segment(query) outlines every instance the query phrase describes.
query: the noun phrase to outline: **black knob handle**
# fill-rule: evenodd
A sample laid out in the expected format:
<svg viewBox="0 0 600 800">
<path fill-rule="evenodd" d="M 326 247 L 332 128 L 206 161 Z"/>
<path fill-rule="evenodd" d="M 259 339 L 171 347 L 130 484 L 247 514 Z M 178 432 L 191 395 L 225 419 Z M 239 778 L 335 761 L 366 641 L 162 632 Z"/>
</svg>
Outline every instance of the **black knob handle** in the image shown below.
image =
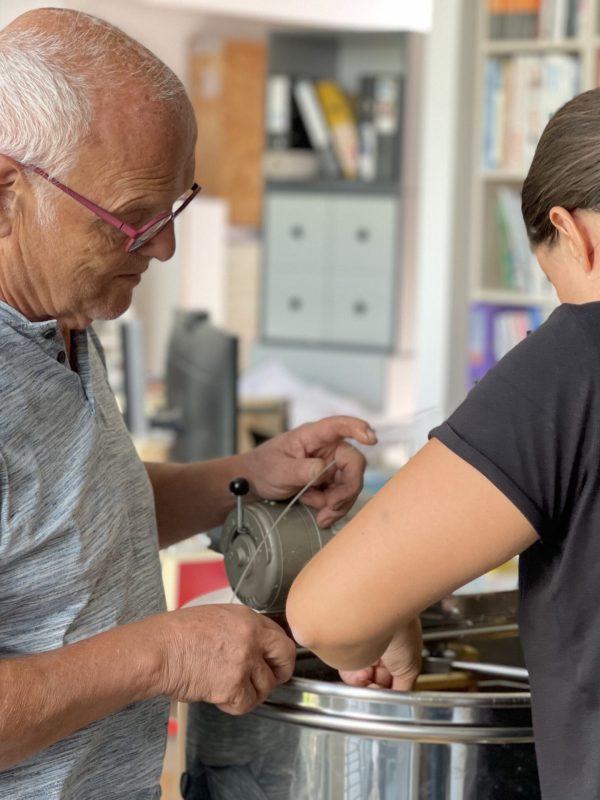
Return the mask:
<svg viewBox="0 0 600 800">
<path fill-rule="evenodd" d="M 288 305 L 289 309 L 295 312 L 300 311 L 303 306 L 303 301 L 301 297 L 293 296 L 288 299 Z"/>
<path fill-rule="evenodd" d="M 239 477 L 232 480 L 229 485 L 229 489 L 231 493 L 238 497 L 248 494 L 250 488 L 249 483 L 244 477 Z"/>
<path fill-rule="evenodd" d="M 367 303 L 363 301 L 356 301 L 353 305 L 353 312 L 357 315 L 361 316 L 367 313 L 368 309 Z"/>
<path fill-rule="evenodd" d="M 355 233 L 357 241 L 362 242 L 367 242 L 370 238 L 370 232 L 368 228 L 362 227 L 357 229 Z"/>
</svg>

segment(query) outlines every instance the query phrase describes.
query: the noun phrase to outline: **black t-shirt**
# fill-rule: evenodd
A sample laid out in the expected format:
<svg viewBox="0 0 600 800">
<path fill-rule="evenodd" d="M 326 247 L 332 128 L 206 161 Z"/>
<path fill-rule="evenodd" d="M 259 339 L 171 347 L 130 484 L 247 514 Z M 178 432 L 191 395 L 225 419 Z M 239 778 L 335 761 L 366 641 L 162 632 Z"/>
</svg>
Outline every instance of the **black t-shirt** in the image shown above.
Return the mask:
<svg viewBox="0 0 600 800">
<path fill-rule="evenodd" d="M 541 539 L 520 557 L 520 630 L 526 662 L 530 672 L 535 738 L 543 800 L 600 800 L 600 302 L 579 305 L 561 305 L 539 329 L 511 351 L 473 390 L 447 421 L 430 433 L 488 478 L 527 517 Z"/>
</svg>

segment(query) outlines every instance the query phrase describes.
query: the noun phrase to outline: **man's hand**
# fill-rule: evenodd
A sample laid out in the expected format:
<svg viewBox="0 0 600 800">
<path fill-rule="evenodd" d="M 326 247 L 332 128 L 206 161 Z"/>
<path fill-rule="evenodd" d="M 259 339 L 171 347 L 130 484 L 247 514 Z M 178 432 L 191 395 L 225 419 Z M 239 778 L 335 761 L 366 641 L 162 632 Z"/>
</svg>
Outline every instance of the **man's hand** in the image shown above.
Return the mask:
<svg viewBox="0 0 600 800">
<path fill-rule="evenodd" d="M 407 626 L 396 633 L 381 658 L 371 667 L 361 670 L 340 672 L 341 679 L 350 686 L 390 689 L 401 691 L 411 691 L 420 671 L 421 663 L 422 643 L 420 622 L 417 618 Z"/>
<path fill-rule="evenodd" d="M 160 679 L 160 693 L 182 702 L 203 701 L 216 704 L 221 710 L 234 715 L 244 714 L 262 702 L 278 684 L 285 682 L 292 676 L 295 662 L 295 646 L 280 627 L 270 619 L 241 606 L 233 605 L 206 605 L 182 609 L 148 619 L 149 624 L 159 624 L 163 666 Z"/>
<path fill-rule="evenodd" d="M 362 444 L 371 445 L 377 443 L 376 434 L 365 421 L 345 416 L 335 416 L 313 423 L 304 424 L 267 442 L 248 455 L 251 466 L 251 480 L 254 493 L 263 498 L 277 500 L 287 499 L 296 493 L 335 459 L 335 464 L 302 496 L 302 502 L 318 510 L 317 523 L 322 527 L 326 527 L 345 514 L 352 506 L 362 488 L 365 460 L 362 454 L 344 440 L 351 438 Z"/>
</svg>

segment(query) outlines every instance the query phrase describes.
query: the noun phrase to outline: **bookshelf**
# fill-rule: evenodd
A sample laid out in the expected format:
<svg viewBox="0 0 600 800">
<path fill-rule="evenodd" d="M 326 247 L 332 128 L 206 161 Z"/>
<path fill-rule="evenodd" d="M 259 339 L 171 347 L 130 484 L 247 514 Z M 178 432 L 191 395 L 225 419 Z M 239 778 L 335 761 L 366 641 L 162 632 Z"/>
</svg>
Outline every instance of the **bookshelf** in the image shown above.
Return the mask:
<svg viewBox="0 0 600 800">
<path fill-rule="evenodd" d="M 277 360 L 306 380 L 320 381 L 332 389 L 349 394 L 375 408 L 384 406 L 386 364 L 398 349 L 398 325 L 403 237 L 402 154 L 408 37 L 404 33 L 284 32 L 271 33 L 268 45 L 265 148 L 272 174 L 267 172 L 263 202 L 264 245 L 261 342 L 254 348 L 255 361 Z M 337 157 L 337 166 L 331 167 L 331 157 L 315 145 L 296 93 L 298 85 L 310 82 L 318 94 L 321 82 L 329 82 L 342 89 L 354 107 L 354 134 L 359 135 L 361 120 L 361 90 L 367 80 L 391 81 L 397 87 L 393 123 L 376 142 L 376 160 L 365 171 L 356 164 L 356 173 L 350 177 L 333 143 L 333 123 L 328 119 L 331 152 Z M 300 130 L 289 130 L 281 121 L 287 116 L 269 103 L 280 102 L 283 95 L 294 98 L 295 108 L 288 116 L 300 118 Z M 299 153 L 308 173 L 293 180 L 284 172 Z"/>
<path fill-rule="evenodd" d="M 527 314 L 532 327 L 544 320 L 558 303 L 555 293 L 525 250 L 523 243 L 524 227 L 518 232 L 520 192 L 538 138 L 547 120 L 556 109 L 575 94 L 598 85 L 600 42 L 600 0 L 522 0 L 517 4 L 499 0 L 476 3 L 476 28 L 474 142 L 471 169 L 471 183 L 468 301 L 469 307 L 469 337 L 467 363 L 467 389 L 495 362 L 502 349 L 494 339 L 494 333 L 503 330 L 507 349 L 523 337 Z M 481 325 L 481 314 L 489 316 L 486 336 Z"/>
</svg>

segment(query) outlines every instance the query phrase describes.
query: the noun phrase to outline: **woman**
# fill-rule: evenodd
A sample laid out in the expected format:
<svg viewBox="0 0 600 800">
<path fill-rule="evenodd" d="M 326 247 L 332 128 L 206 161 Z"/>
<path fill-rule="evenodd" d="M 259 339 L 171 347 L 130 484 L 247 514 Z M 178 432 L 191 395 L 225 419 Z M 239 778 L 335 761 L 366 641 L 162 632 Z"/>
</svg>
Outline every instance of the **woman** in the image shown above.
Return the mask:
<svg viewBox="0 0 600 800">
<path fill-rule="evenodd" d="M 449 419 L 431 432 L 429 442 L 304 570 L 293 585 L 286 613 L 297 640 L 343 671 L 350 682 L 410 689 L 419 668 L 421 646 L 418 615 L 424 608 L 484 572 L 520 553 L 520 631 L 531 682 L 536 751 L 544 800 L 597 800 L 600 796 L 600 400 L 600 89 L 579 95 L 557 111 L 543 133 L 523 188 L 522 210 L 530 241 L 542 269 L 555 287 L 562 304 L 539 329 L 515 348 L 479 383 Z"/>
</svg>

